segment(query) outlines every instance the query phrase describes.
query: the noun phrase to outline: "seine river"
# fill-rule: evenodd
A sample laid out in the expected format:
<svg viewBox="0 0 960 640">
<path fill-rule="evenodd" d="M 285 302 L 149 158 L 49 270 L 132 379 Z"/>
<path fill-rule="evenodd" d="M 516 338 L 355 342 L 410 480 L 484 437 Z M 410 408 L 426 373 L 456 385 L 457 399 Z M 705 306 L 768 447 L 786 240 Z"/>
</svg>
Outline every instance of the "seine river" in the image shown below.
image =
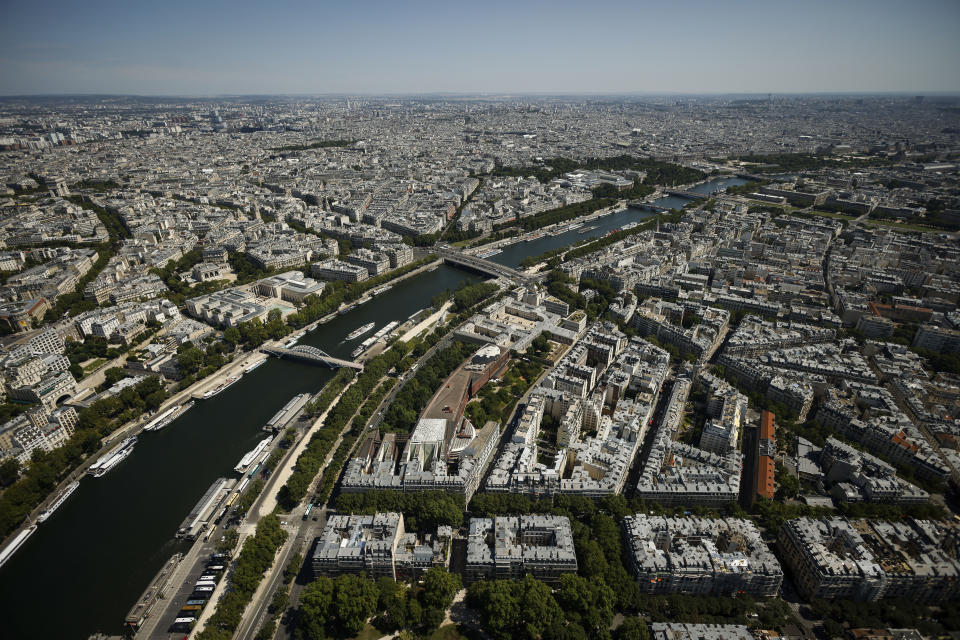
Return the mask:
<svg viewBox="0 0 960 640">
<path fill-rule="evenodd" d="M 217 477 L 233 477 L 235 463 L 263 437 L 262 427 L 294 394 L 318 391 L 333 374 L 324 368 L 273 358 L 209 401 L 198 401 L 190 411 L 161 431 L 142 434 L 132 455 L 102 478 L 83 477 L 79 488 L 0 570 L 0 582 L 4 596 L 4 638 L 87 638 L 92 632 L 122 633 L 124 616 L 166 560 L 187 544 L 173 538 L 181 521 Z M 376 321 L 378 329 L 391 320 L 403 321 L 430 304 L 435 295 L 481 279 L 478 275 L 443 265 L 434 270 L 395 284 L 390 290 L 319 327 L 299 342 L 319 347 L 332 355 L 348 358 L 357 341 L 344 343 L 344 337 L 358 326 Z M 587 223 L 581 229 L 512 245 L 490 259 L 515 267 L 524 258 L 604 234 L 629 222 L 644 220 L 652 213 L 628 208 Z M 744 182 L 738 179 L 714 180 L 693 190 L 706 193 L 714 189 Z M 655 202 L 662 207 L 680 207 L 689 201 L 668 196 Z"/>
</svg>

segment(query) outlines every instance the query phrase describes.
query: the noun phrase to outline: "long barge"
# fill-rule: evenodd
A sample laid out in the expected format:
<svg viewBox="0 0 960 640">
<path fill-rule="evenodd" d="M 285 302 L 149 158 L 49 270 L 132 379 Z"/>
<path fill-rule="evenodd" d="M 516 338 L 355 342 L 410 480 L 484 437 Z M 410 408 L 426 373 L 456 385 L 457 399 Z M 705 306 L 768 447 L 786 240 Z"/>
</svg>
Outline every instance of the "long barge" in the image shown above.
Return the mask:
<svg viewBox="0 0 960 640">
<path fill-rule="evenodd" d="M 365 340 L 357 347 L 351 352 L 351 357 L 355 358 L 362 354 L 374 344 L 378 340 L 373 335 Z"/>
<path fill-rule="evenodd" d="M 366 351 L 377 342 L 387 336 L 397 328 L 400 323 L 396 321 L 392 321 L 379 330 L 378 332 L 364 340 L 361 344 L 352 351 L 351 357 L 355 358 Z"/>
<path fill-rule="evenodd" d="M 259 367 L 264 364 L 268 359 L 264 358 L 244 368 L 243 373 L 246 374 L 251 372 Z"/>
<path fill-rule="evenodd" d="M 57 509 L 66 501 L 79 486 L 79 481 L 74 481 L 64 489 L 52 504 L 38 516 L 37 523 L 44 523 L 53 513 Z"/>
<path fill-rule="evenodd" d="M 125 624 L 134 630 L 138 629 L 150 614 L 150 610 L 156 602 L 165 597 L 168 588 L 175 569 L 183 557 L 183 553 L 175 553 L 158 572 L 136 603 L 130 610 L 125 619 Z"/>
<path fill-rule="evenodd" d="M 200 397 L 203 399 L 208 399 L 214 397 L 240 380 L 242 376 L 242 372 L 240 375 L 229 377 L 222 384 L 211 390 L 205 393 Z"/>
<path fill-rule="evenodd" d="M 392 321 L 386 325 L 376 332 L 372 337 L 376 339 L 380 339 L 385 337 L 398 327 L 400 323 L 397 321 Z"/>
<path fill-rule="evenodd" d="M 270 431 L 288 422 L 290 418 L 306 404 L 310 397 L 309 393 L 302 393 L 295 396 L 287 403 L 264 425 L 263 430 Z"/>
<path fill-rule="evenodd" d="M 251 464 L 266 448 L 272 440 L 272 437 L 267 437 L 262 440 L 255 448 L 247 453 L 243 457 L 234 469 L 238 473 L 243 474 Z"/>
<path fill-rule="evenodd" d="M 130 436 L 122 441 L 120 445 L 107 454 L 98 459 L 94 464 L 89 467 L 87 473 L 95 477 L 101 477 L 131 454 L 137 440 L 137 436 Z"/>
<path fill-rule="evenodd" d="M 221 477 L 215 480 L 181 524 L 177 532 L 176 537 L 195 539 L 206 526 L 216 511 L 216 507 L 229 495 L 236 481 Z"/>
<path fill-rule="evenodd" d="M 361 335 L 368 332 L 374 328 L 376 323 L 374 321 L 369 323 L 361 326 L 350 333 L 346 336 L 345 340 L 349 341 L 355 339 Z"/>
<path fill-rule="evenodd" d="M 195 402 L 191 401 L 183 405 L 177 405 L 167 410 L 143 427 L 145 431 L 157 431 L 167 426 L 182 415 L 187 411 L 194 406 Z"/>
</svg>

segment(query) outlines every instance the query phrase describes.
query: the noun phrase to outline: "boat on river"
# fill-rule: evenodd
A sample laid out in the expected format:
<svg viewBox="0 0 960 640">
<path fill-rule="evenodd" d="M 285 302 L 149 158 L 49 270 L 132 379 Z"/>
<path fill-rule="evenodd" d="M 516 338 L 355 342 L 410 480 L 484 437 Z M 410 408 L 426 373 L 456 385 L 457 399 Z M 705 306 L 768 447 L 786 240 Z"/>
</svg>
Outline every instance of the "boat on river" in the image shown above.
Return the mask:
<svg viewBox="0 0 960 640">
<path fill-rule="evenodd" d="M 75 481 L 68 485 L 51 505 L 38 516 L 37 521 L 39 523 L 45 522 L 72 494 L 79 486 L 79 481 Z"/>
<path fill-rule="evenodd" d="M 371 322 L 356 329 L 352 332 L 346 336 L 345 340 L 353 340 L 362 335 L 368 332 L 374 328 L 376 323 L 375 322 Z"/>
<path fill-rule="evenodd" d="M 237 376 L 229 377 L 220 385 L 209 391 L 208 391 L 201 396 L 202 399 L 208 399 L 214 397 L 240 380 L 243 374 Z"/>
</svg>

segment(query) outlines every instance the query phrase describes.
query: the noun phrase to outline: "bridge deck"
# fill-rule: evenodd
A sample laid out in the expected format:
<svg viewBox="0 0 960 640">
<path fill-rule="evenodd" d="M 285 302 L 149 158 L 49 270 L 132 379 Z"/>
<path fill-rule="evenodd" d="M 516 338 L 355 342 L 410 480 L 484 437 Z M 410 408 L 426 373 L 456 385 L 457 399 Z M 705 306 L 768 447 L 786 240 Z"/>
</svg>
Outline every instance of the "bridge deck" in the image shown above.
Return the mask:
<svg viewBox="0 0 960 640">
<path fill-rule="evenodd" d="M 530 276 L 508 266 L 457 251 L 453 251 L 442 249 L 436 249 L 436 253 L 442 257 L 446 262 L 462 266 L 482 272 L 495 277 L 505 277 L 520 283 L 526 283 L 532 280 Z"/>
<path fill-rule="evenodd" d="M 708 199 L 709 195 L 696 192 L 683 190 L 668 190 L 666 193 L 669 195 L 691 199 Z"/>
<path fill-rule="evenodd" d="M 263 347 L 262 350 L 267 353 L 279 357 L 287 357 L 313 363 L 319 364 L 333 368 L 343 367 L 347 367 L 359 370 L 363 370 L 363 365 L 355 361 L 345 360 L 324 354 L 325 355 L 316 355 L 305 351 L 280 347 Z"/>
</svg>

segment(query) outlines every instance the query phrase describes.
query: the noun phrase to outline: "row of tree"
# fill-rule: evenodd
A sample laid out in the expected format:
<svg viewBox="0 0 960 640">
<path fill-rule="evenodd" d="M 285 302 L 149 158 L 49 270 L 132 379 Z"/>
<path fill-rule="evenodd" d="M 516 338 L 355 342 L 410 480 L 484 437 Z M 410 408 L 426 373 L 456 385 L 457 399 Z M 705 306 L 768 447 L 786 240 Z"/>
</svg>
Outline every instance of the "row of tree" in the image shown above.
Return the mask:
<svg viewBox="0 0 960 640">
<path fill-rule="evenodd" d="M 446 378 L 475 350 L 475 346 L 453 341 L 451 345 L 434 353 L 428 360 L 420 365 L 414 377 L 407 381 L 394 399 L 384 419 L 384 430 L 392 432 L 409 433 L 415 426 L 421 412 Z"/>
<path fill-rule="evenodd" d="M 616 200 L 612 198 L 595 198 L 581 202 L 563 206 L 531 215 L 522 217 L 495 227 L 498 230 L 518 226 L 525 231 L 531 231 L 591 214 L 598 210 L 615 204 Z"/>
<path fill-rule="evenodd" d="M 460 312 L 469 309 L 480 302 L 493 296 L 500 289 L 497 285 L 491 282 L 478 282 L 480 283 L 469 284 L 462 287 L 453 294 L 453 308 L 455 312 Z"/>
<path fill-rule="evenodd" d="M 279 518 L 271 514 L 260 519 L 256 528 L 256 533 L 245 541 L 230 578 L 230 588 L 218 602 L 216 610 L 202 632 L 197 636 L 199 640 L 227 640 L 232 638 L 245 610 L 266 572 L 272 564 L 277 551 L 284 543 L 288 534 L 281 526 Z"/>
<path fill-rule="evenodd" d="M 323 472 L 315 498 L 320 503 L 326 502 L 333 490 L 342 468 L 356 440 L 363 432 L 366 424 L 379 404 L 396 383 L 395 379 L 385 379 L 365 401 L 351 421 L 351 427 L 344 437 L 329 464 Z"/>
<path fill-rule="evenodd" d="M 304 407 L 304 411 L 308 416 L 313 417 L 320 415 L 331 405 L 333 401 L 343 388 L 354 378 L 355 374 L 354 370 L 349 368 L 340 368 L 334 376 L 323 388 L 319 394 L 309 401 Z"/>
<path fill-rule="evenodd" d="M 256 478 L 245 490 L 237 500 L 235 510 L 236 514 L 242 517 L 246 514 L 257 498 L 265 486 L 265 481 L 260 478 Z"/>
<path fill-rule="evenodd" d="M 362 493 L 346 493 L 338 495 L 335 503 L 337 512 L 341 513 L 370 515 L 379 512 L 399 512 L 405 514 L 405 529 L 412 530 L 435 531 L 438 526 L 444 525 L 459 527 L 463 524 L 465 507 L 463 494 L 438 491 L 403 492 L 387 490 L 369 490 Z"/>
<path fill-rule="evenodd" d="M 407 344 L 398 341 L 387 351 L 373 358 L 365 364 L 364 370 L 351 387 L 344 391 L 339 400 L 327 415 L 323 427 L 314 433 L 303 452 L 299 456 L 293 473 L 278 493 L 278 502 L 282 508 L 288 511 L 294 508 L 306 494 L 309 486 L 342 430 L 363 402 L 372 392 L 381 378 L 403 358 L 411 347 Z"/>
</svg>

